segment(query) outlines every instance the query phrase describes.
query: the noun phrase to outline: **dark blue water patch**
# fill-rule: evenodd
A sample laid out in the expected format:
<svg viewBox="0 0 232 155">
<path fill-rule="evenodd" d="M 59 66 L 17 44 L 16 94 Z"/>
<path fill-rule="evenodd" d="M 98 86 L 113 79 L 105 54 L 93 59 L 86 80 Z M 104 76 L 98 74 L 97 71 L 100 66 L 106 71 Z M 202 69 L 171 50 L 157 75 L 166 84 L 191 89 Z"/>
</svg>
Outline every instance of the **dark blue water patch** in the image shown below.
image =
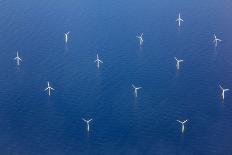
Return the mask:
<svg viewBox="0 0 232 155">
<path fill-rule="evenodd" d="M 61 155 L 88 154 L 110 154 L 114 155 L 123 154 L 231 154 L 232 150 L 230 146 L 231 142 L 231 96 L 229 91 L 222 102 L 219 84 L 231 89 L 232 66 L 231 59 L 231 22 L 230 17 L 232 3 L 228 1 L 207 0 L 203 2 L 196 1 L 179 1 L 171 2 L 167 0 L 157 1 L 150 0 L 146 1 L 89 1 L 52 1 L 1 1 L 0 18 L 0 52 L 0 149 L 3 155 L 11 155 L 22 154 L 26 155 L 55 154 Z M 48 80 L 55 89 L 50 97 L 44 92 Z M 184 134 L 181 134 L 181 126 L 176 120 L 183 120 L 188 119 Z M 23 61 L 18 68 L 13 59 L 16 55 L 17 50 Z M 223 40 L 215 49 L 213 43 L 213 33 Z M 178 72 L 176 69 L 174 56 L 184 60 Z M 98 70 L 94 62 L 97 52 L 103 62 Z M 90 132 L 86 132 L 86 125 L 81 118 L 94 119 L 90 124 Z M 132 84 L 142 87 L 136 99 L 133 92 Z M 184 20 L 181 27 L 177 27 L 176 19 L 179 12 Z M 144 32 L 144 43 L 141 48 L 136 36 Z M 68 44 L 64 44 L 64 35 L 66 31 L 70 31 Z"/>
</svg>

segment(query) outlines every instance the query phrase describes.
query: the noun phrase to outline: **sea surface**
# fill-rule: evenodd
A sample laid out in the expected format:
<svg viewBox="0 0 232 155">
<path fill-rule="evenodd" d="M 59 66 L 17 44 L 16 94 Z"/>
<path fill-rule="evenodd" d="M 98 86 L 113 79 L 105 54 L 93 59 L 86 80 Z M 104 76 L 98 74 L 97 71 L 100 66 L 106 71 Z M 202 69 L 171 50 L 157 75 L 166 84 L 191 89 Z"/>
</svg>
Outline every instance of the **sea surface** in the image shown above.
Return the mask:
<svg viewBox="0 0 232 155">
<path fill-rule="evenodd" d="M 202 155 L 232 155 L 232 91 L 226 92 L 224 103 L 222 99 L 219 84 L 226 88 L 232 89 L 232 0 L 227 0 L 0 0 L 0 155 L 7 155 Z M 178 72 L 176 69 L 174 56 L 184 60 Z M 45 90 L 48 80 L 54 89 L 50 98 Z M 23 61 L 18 67 L 14 59 L 18 50 Z M 136 36 L 144 32 L 144 44 L 140 47 Z M 90 124 L 90 133 L 86 132 L 86 125 L 82 118 L 94 120 Z M 184 21 L 179 29 L 176 21 L 179 11 Z M 181 125 L 177 120 L 189 120 L 185 125 L 185 132 L 181 134 Z M 138 92 L 138 98 L 134 96 L 132 84 L 142 87 Z M 216 48 L 213 43 L 214 33 L 222 40 Z M 98 70 L 95 62 L 97 53 L 103 62 Z M 68 43 L 64 44 L 64 33 L 70 31 Z"/>
</svg>

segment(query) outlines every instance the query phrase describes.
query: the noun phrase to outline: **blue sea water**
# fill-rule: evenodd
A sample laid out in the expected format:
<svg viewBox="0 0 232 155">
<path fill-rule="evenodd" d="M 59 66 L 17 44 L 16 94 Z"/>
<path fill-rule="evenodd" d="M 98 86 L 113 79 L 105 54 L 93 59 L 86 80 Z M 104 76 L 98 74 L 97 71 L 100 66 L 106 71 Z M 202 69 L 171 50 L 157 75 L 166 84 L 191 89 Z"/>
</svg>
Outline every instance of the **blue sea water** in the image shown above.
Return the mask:
<svg viewBox="0 0 232 155">
<path fill-rule="evenodd" d="M 226 92 L 225 102 L 221 102 L 219 83 L 226 88 L 232 89 L 232 0 L 226 0 L 116 0 L 51 0 L 47 1 L 43 0 L 0 0 L 0 7 L 0 149 L 1 155 L 152 155 L 198 155 L 202 154 L 211 155 L 232 155 L 232 92 Z M 55 89 L 49 98 L 44 90 L 48 80 Z M 139 92 L 139 96 L 135 99 L 131 84 L 143 87 Z M 90 124 L 90 132 L 86 133 L 86 125 L 81 118 L 92 118 L 93 120 Z M 144 44 L 140 49 L 136 35 L 144 32 Z M 223 40 L 216 49 L 213 44 L 213 33 Z M 13 59 L 16 55 L 17 50 L 23 60 L 19 68 Z M 184 60 L 178 72 L 175 67 L 175 56 Z M 181 126 L 176 120 L 188 120 L 185 127 L 185 133 L 181 135 Z M 179 11 L 184 19 L 182 26 L 178 28 L 176 21 Z M 95 62 L 97 52 L 104 63 L 97 69 Z M 71 32 L 68 44 L 64 45 L 64 34 L 67 30 Z"/>
</svg>

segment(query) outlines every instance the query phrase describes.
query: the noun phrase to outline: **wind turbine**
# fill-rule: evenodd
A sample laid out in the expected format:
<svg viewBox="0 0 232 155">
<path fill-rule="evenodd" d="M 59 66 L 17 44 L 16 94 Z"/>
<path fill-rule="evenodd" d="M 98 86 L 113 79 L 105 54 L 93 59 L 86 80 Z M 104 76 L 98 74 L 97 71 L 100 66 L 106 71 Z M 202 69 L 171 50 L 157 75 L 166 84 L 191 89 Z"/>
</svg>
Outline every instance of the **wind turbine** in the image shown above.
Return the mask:
<svg viewBox="0 0 232 155">
<path fill-rule="evenodd" d="M 140 34 L 142 35 L 136 36 L 139 40 L 139 43 L 141 47 L 142 45 L 144 40 L 143 39 L 143 33 Z"/>
<path fill-rule="evenodd" d="M 175 57 L 174 58 L 176 61 L 176 66 L 178 71 L 180 67 L 180 62 L 183 62 L 185 60 L 181 60 L 180 58 L 180 60 Z"/>
<path fill-rule="evenodd" d="M 220 43 L 222 40 L 218 38 L 217 37 L 214 33 L 214 38 L 213 42 L 215 43 L 215 46 L 217 46 L 219 41 Z"/>
<path fill-rule="evenodd" d="M 180 12 L 179 15 L 176 21 L 178 22 L 179 28 L 181 26 L 181 22 L 185 22 L 183 21 L 185 20 L 181 19 Z"/>
<path fill-rule="evenodd" d="M 47 88 L 43 91 L 47 91 L 48 89 L 48 94 L 50 97 L 51 93 L 51 90 L 55 90 L 55 89 L 51 87 L 49 82 L 47 82 Z"/>
<path fill-rule="evenodd" d="M 177 120 L 177 122 L 181 123 L 182 127 L 181 131 L 182 131 L 183 134 L 184 132 L 185 127 L 184 124 L 189 120 L 182 121 L 184 122 Z"/>
<path fill-rule="evenodd" d="M 70 32 L 70 31 L 64 34 L 65 36 L 65 43 L 69 42 L 68 41 L 68 36 Z"/>
<path fill-rule="evenodd" d="M 17 50 L 17 54 L 15 58 L 13 59 L 16 60 L 18 67 L 20 65 L 20 61 L 22 61 L 22 60 L 19 56 L 18 52 Z"/>
<path fill-rule="evenodd" d="M 98 63 L 97 64 L 98 69 L 100 67 L 100 63 L 102 63 L 104 62 L 100 60 L 98 55 L 97 53 L 97 58 L 94 62 Z"/>
<path fill-rule="evenodd" d="M 220 84 L 219 86 L 222 91 L 222 95 L 221 93 L 222 97 L 223 101 L 225 97 L 225 92 L 231 90 L 229 89 L 224 89 Z"/>
<path fill-rule="evenodd" d="M 86 122 L 87 127 L 86 125 L 87 132 L 91 131 L 90 130 L 90 125 L 89 125 L 92 120 L 92 119 L 87 120 L 83 118 L 81 119 L 85 122 Z"/>
<path fill-rule="evenodd" d="M 135 97 L 137 97 L 137 91 L 143 87 L 135 87 L 132 83 L 132 87 L 134 88 Z"/>
</svg>

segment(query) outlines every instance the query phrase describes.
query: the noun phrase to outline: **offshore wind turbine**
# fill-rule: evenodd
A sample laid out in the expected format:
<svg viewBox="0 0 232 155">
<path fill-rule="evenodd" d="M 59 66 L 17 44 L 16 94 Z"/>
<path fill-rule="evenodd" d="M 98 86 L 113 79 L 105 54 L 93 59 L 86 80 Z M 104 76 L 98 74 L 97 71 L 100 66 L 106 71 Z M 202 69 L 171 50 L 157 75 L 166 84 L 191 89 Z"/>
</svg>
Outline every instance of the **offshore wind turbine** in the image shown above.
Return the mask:
<svg viewBox="0 0 232 155">
<path fill-rule="evenodd" d="M 178 71 L 180 67 L 180 63 L 184 61 L 185 60 L 177 59 L 175 56 L 174 58 L 176 61 L 176 67 Z"/>
<path fill-rule="evenodd" d="M 51 94 L 51 90 L 55 90 L 55 89 L 51 87 L 49 82 L 47 82 L 47 88 L 43 91 L 48 91 L 48 95 L 50 96 Z"/>
<path fill-rule="evenodd" d="M 137 96 L 138 92 L 137 91 L 143 87 L 135 87 L 132 83 L 132 87 L 134 88 L 134 93 L 136 98 L 138 95 Z"/>
<path fill-rule="evenodd" d="M 222 94 L 222 98 L 224 101 L 225 96 L 225 92 L 231 90 L 229 89 L 224 89 L 220 84 L 219 86 L 222 92 L 221 96 Z"/>
<path fill-rule="evenodd" d="M 181 131 L 183 134 L 184 132 L 185 127 L 184 124 L 189 120 L 182 121 L 184 122 L 177 120 L 177 122 L 181 123 L 182 126 Z"/>
<path fill-rule="evenodd" d="M 20 65 L 20 61 L 21 61 L 23 60 L 19 57 L 18 50 L 16 55 L 17 56 L 13 59 L 16 60 L 18 67 Z"/>
<path fill-rule="evenodd" d="M 90 130 L 90 125 L 89 125 L 92 120 L 92 119 L 87 120 L 83 118 L 81 119 L 85 122 L 86 122 L 87 127 L 86 125 L 87 132 L 91 131 Z"/>
<path fill-rule="evenodd" d="M 136 36 L 139 40 L 139 43 L 141 47 L 142 45 L 144 40 L 143 39 L 143 33 L 140 34 L 142 35 Z"/>
<path fill-rule="evenodd" d="M 217 37 L 214 33 L 214 38 L 213 42 L 215 43 L 215 46 L 217 46 L 219 41 L 220 43 L 222 40 L 218 38 Z"/>
<path fill-rule="evenodd" d="M 181 22 L 185 22 L 184 21 L 181 17 L 179 12 L 179 15 L 177 19 L 175 20 L 178 22 L 179 28 L 181 26 Z"/>
<path fill-rule="evenodd" d="M 100 63 L 102 63 L 104 62 L 100 60 L 98 55 L 97 53 L 97 58 L 94 62 L 98 63 L 97 64 L 98 69 L 100 67 Z"/>
<path fill-rule="evenodd" d="M 70 31 L 64 34 L 65 36 L 64 35 L 65 39 L 65 43 L 69 42 L 68 41 L 68 36 L 70 32 Z"/>
</svg>

